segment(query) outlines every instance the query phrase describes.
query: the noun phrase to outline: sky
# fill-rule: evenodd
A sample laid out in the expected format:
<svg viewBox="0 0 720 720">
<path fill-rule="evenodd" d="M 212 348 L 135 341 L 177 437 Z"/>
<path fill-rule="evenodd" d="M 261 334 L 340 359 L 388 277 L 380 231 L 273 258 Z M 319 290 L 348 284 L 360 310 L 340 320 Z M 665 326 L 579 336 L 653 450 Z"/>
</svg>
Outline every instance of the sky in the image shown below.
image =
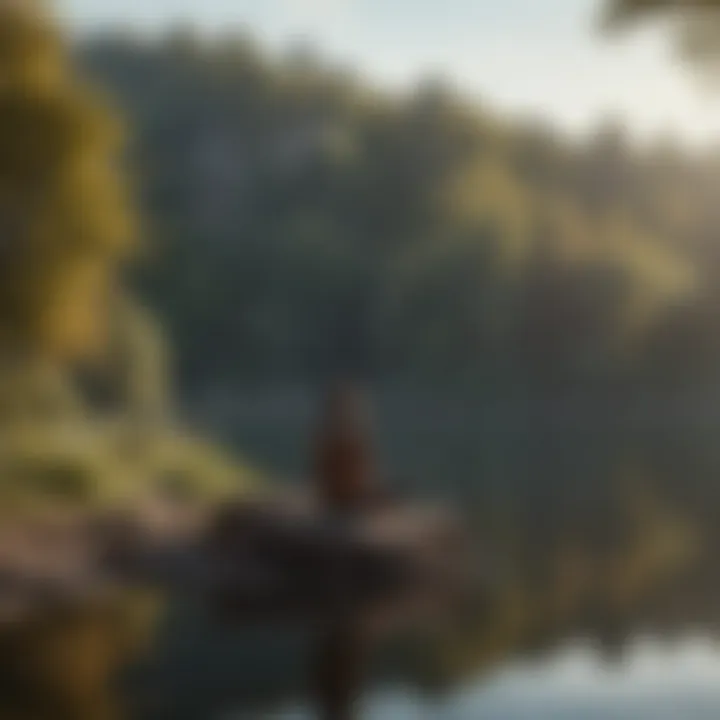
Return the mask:
<svg viewBox="0 0 720 720">
<path fill-rule="evenodd" d="M 60 17 L 73 32 L 84 33 L 119 25 L 153 33 L 179 22 L 191 22 L 207 33 L 224 33 L 236 28 L 249 29 L 269 47 L 278 50 L 299 39 L 311 41 L 329 61 L 352 66 L 377 84 L 393 88 L 410 86 L 426 75 L 443 75 L 464 92 L 488 106 L 511 114 L 541 116 L 573 133 L 587 133 L 606 119 L 619 120 L 641 141 L 652 141 L 657 137 L 674 136 L 693 146 L 720 142 L 720 92 L 713 94 L 674 58 L 668 38 L 661 27 L 632 32 L 611 39 L 596 30 L 600 0 L 59 0 Z"/>
</svg>

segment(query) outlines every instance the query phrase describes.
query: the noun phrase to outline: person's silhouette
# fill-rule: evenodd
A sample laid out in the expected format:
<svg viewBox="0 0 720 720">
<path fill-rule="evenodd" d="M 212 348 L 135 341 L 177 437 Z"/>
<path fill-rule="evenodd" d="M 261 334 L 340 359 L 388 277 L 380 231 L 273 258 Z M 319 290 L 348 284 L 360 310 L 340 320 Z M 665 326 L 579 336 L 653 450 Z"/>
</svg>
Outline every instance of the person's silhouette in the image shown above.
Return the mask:
<svg viewBox="0 0 720 720">
<path fill-rule="evenodd" d="M 345 382 L 336 384 L 330 391 L 324 406 L 317 436 L 314 475 L 317 493 L 321 503 L 328 509 L 344 512 L 360 511 L 376 504 L 382 497 L 375 457 L 368 406 L 361 392 L 351 384 Z"/>
</svg>

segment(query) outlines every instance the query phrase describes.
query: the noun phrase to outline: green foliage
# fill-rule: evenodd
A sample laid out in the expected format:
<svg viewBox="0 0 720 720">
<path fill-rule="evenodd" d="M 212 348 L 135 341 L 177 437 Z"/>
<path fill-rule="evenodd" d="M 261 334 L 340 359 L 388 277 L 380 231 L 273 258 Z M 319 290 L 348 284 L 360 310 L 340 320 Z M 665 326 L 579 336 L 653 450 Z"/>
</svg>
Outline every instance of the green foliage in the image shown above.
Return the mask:
<svg viewBox="0 0 720 720">
<path fill-rule="evenodd" d="M 705 387 L 718 379 L 717 179 L 720 175 L 717 155 L 690 158 L 671 146 L 638 151 L 611 125 L 586 142 L 572 143 L 534 125 L 508 123 L 435 84 L 404 98 L 384 95 L 310 58 L 271 61 L 246 38 L 205 46 L 185 31 L 158 43 L 105 38 L 81 48 L 83 67 L 108 84 L 132 117 L 138 134 L 129 158 L 143 182 L 142 201 L 157 239 L 156 256 L 135 278 L 179 344 L 181 378 L 188 397 L 218 388 L 222 400 L 247 382 L 309 380 L 348 370 L 386 382 L 422 379 L 427 387 L 461 383 L 453 415 L 416 396 L 391 432 L 431 488 L 453 486 L 464 505 L 481 498 L 478 523 L 504 574 L 487 606 L 437 658 L 453 676 L 528 647 L 537 637 L 588 630 L 578 617 L 600 602 L 623 620 L 641 611 L 646 592 L 687 561 L 712 523 L 712 489 L 687 471 L 686 513 L 633 495 L 634 478 L 615 477 L 597 461 L 595 445 L 625 430 L 617 416 L 644 386 Z M 117 150 L 117 137 L 91 96 L 71 79 L 53 33 L 31 25 L 3 45 L 0 25 L 0 55 L 14 80 L 0 86 L 0 187 L 10 264 L 0 266 L 3 355 L 0 367 L 0 505 L 5 512 L 62 504 L 98 506 L 136 501 L 157 485 L 203 502 L 255 485 L 256 473 L 184 434 L 167 431 L 164 348 L 146 315 L 122 296 L 100 303 L 126 249 L 122 192 L 107 161 Z M 31 682 L 38 697 L 35 663 L 47 655 L 51 683 L 56 669 L 104 667 L 91 658 L 114 643 L 90 638 L 86 662 L 67 657 L 84 649 L 74 625 L 47 651 L 55 635 L 40 627 L 36 641 L 18 640 L 31 659 Z M 109 337 L 109 362 L 74 385 L 56 358 L 85 354 L 87 332 L 73 331 L 74 341 L 43 339 L 44 331 L 87 323 Z M 468 413 L 468 386 L 491 388 L 503 402 L 501 411 Z M 251 425 L 258 435 L 294 418 L 287 396 L 280 398 L 281 418 Z M 29 364 L 18 335 L 53 351 Z M 573 433 L 576 416 L 594 421 L 585 445 Z M 561 401 L 578 390 L 601 400 L 590 407 Z M 101 322 L 82 316 L 86 307 L 103 309 Z M 519 417 L 529 419 L 525 435 L 508 426 Z M 302 442 L 305 422 L 293 425 L 293 442 Z M 551 394 L 558 404 L 535 402 L 535 393 Z M 103 634 L 116 625 L 104 619 L 98 627 Z M 32 146 L 16 140 L 27 128 Z M 40 215 L 25 209 L 42 200 Z M 86 687 L 98 687 L 91 671 Z"/>
<path fill-rule="evenodd" d="M 680 307 L 703 321 L 702 335 L 717 335 L 707 310 L 714 301 L 716 204 L 712 189 L 719 168 L 716 157 L 690 158 L 671 146 L 635 150 L 616 126 L 603 126 L 585 143 L 572 143 L 533 123 L 511 123 L 465 101 L 435 82 L 406 97 L 387 96 L 316 61 L 297 65 L 268 57 L 246 38 L 224 43 L 203 43 L 186 33 L 182 39 L 142 43 L 120 38 L 97 39 L 82 49 L 82 63 L 113 91 L 132 117 L 137 137 L 131 160 L 143 180 L 142 199 L 157 239 L 155 255 L 137 279 L 178 345 L 180 374 L 184 390 L 202 393 L 211 385 L 236 386 L 260 380 L 270 383 L 313 380 L 334 372 L 352 372 L 385 381 L 410 378 L 500 387 L 574 385 L 645 380 L 693 384 L 697 354 L 687 349 L 680 370 L 660 347 Z M 720 357 L 702 350 L 708 368 Z"/>
<path fill-rule="evenodd" d="M 83 354 L 96 338 L 109 276 L 133 237 L 127 193 L 116 167 L 120 139 L 114 120 L 97 97 L 72 74 L 63 44 L 41 15 L 34 12 L 30 3 L 4 3 L 0 9 L 0 63 L 0 234 L 0 330 L 3 346 L 22 344 L 53 355 Z"/>
<path fill-rule="evenodd" d="M 670 19 L 675 27 L 676 43 L 682 57 L 694 63 L 703 70 L 717 71 L 720 58 L 720 4 L 714 0 L 611 0 L 606 8 L 605 23 L 610 30 L 621 28 L 651 19 Z"/>
<path fill-rule="evenodd" d="M 711 9 L 720 7 L 720 3 L 715 0 L 610 0 L 607 4 L 607 17 L 610 22 L 620 22 L 653 14 L 674 13 L 692 12 L 699 9 Z"/>
<path fill-rule="evenodd" d="M 60 500 L 89 506 L 144 497 L 166 473 L 183 474 L 186 491 L 210 497 L 239 490 L 248 474 L 215 451 L 170 429 L 172 415 L 165 344 L 156 325 L 122 285 L 120 270 L 136 244 L 135 222 L 121 164 L 122 134 L 113 112 L 77 71 L 70 52 L 46 16 L 32 2 L 0 3 L 0 493 L 4 510 Z"/>
</svg>

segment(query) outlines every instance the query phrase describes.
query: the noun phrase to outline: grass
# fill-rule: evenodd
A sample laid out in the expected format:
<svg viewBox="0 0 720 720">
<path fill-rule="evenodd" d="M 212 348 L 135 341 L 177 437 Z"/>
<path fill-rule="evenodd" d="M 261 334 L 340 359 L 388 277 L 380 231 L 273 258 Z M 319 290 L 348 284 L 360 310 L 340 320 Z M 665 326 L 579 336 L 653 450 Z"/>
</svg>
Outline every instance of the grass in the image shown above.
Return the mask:
<svg viewBox="0 0 720 720">
<path fill-rule="evenodd" d="M 261 483 L 260 474 L 248 465 L 231 457 L 220 449 L 186 434 L 157 429 L 134 427 L 118 424 L 85 424 L 77 423 L 61 427 L 36 425 L 20 427 L 4 433 L 0 439 L 0 515 L 51 506 L 95 509 L 141 501 L 157 490 L 169 491 L 199 503 L 212 502 L 252 491 Z"/>
</svg>

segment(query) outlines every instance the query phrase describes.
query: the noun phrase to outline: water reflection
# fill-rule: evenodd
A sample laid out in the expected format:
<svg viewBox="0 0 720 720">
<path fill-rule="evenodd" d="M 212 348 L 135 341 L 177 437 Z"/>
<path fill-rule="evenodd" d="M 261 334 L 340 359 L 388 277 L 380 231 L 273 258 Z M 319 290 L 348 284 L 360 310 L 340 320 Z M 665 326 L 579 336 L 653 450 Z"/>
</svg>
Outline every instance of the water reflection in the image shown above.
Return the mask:
<svg viewBox="0 0 720 720">
<path fill-rule="evenodd" d="M 717 634 L 720 580 L 717 569 L 720 451 L 713 428 L 695 426 L 689 431 L 620 427 L 620 421 L 595 428 L 541 424 L 490 427 L 482 418 L 398 418 L 384 408 L 386 459 L 397 475 L 409 478 L 411 492 L 458 502 L 473 525 L 485 585 L 463 608 L 441 625 L 375 646 L 364 671 L 360 717 L 375 720 L 406 717 L 445 720 L 564 718 L 580 720 L 679 717 L 702 720 L 720 713 L 720 655 L 706 639 Z M 151 634 L 152 652 L 139 660 L 135 654 L 113 703 L 90 693 L 97 705 L 81 717 L 96 720 L 99 706 L 110 717 L 121 715 L 129 720 L 186 720 L 263 717 L 260 708 L 294 708 L 266 718 L 317 717 L 317 704 L 310 710 L 297 705 L 317 693 L 311 659 L 318 656 L 318 628 L 262 626 L 227 627 L 197 607 L 171 605 Z M 263 423 L 234 424 L 235 441 L 247 452 L 275 459 L 277 470 L 300 473 L 307 458 L 271 454 L 270 432 L 256 444 Z M 302 438 L 307 419 L 299 416 L 295 427 L 270 422 L 280 449 L 289 437 Z M 662 644 L 637 640 L 639 633 L 680 641 L 667 653 Z M 592 638 L 590 649 L 576 646 L 557 652 L 572 637 Z M 342 693 L 360 693 L 355 667 L 352 680 Z"/>
<path fill-rule="evenodd" d="M 692 637 L 674 645 L 651 639 L 637 639 L 632 642 L 622 663 L 609 663 L 590 641 L 569 644 L 549 657 L 535 662 L 520 662 L 506 666 L 477 682 L 444 697 L 429 698 L 406 686 L 388 689 L 370 694 L 363 703 L 363 716 L 369 720 L 431 719 L 436 720 L 553 720 L 668 720 L 673 719 L 704 720 L 717 717 L 720 712 L 720 647 L 703 637 Z M 315 716 L 308 707 L 296 707 L 253 716 L 257 720 L 312 720 Z M 249 716 L 239 713 L 228 716 L 243 720 Z"/>
<path fill-rule="evenodd" d="M 547 717 L 590 718 L 685 717 L 716 717 L 720 705 L 713 688 L 718 657 L 698 639 L 666 657 L 660 646 L 635 642 L 642 633 L 665 639 L 717 636 L 720 578 L 717 571 L 720 444 L 711 419 L 697 416 L 681 423 L 674 409 L 653 405 L 622 415 L 616 403 L 588 408 L 524 407 L 517 413 L 448 401 L 439 405 L 416 400 L 414 413 L 405 402 L 388 396 L 380 403 L 386 459 L 399 477 L 407 478 L 412 492 L 442 497 L 460 504 L 472 521 L 490 588 L 441 632 L 409 644 L 383 662 L 377 660 L 369 687 L 409 688 L 366 697 L 364 718 L 514 718 Z M 303 465 L 301 451 L 281 439 L 302 436 L 303 417 L 271 418 L 267 425 L 233 422 L 233 438 L 289 472 Z M 592 637 L 595 650 L 570 649 L 554 660 L 547 658 L 572 637 Z M 673 695 L 659 708 L 652 695 L 660 685 Z M 497 676 L 498 669 L 524 658 L 535 662 L 531 669 L 514 665 Z M 281 428 L 278 453 L 272 455 L 273 437 Z M 466 684 L 475 689 L 455 693 L 456 686 Z M 678 683 L 665 683 L 664 668 Z M 583 681 L 581 703 L 577 697 L 578 679 Z M 550 693 L 542 705 L 539 693 Z"/>
</svg>

